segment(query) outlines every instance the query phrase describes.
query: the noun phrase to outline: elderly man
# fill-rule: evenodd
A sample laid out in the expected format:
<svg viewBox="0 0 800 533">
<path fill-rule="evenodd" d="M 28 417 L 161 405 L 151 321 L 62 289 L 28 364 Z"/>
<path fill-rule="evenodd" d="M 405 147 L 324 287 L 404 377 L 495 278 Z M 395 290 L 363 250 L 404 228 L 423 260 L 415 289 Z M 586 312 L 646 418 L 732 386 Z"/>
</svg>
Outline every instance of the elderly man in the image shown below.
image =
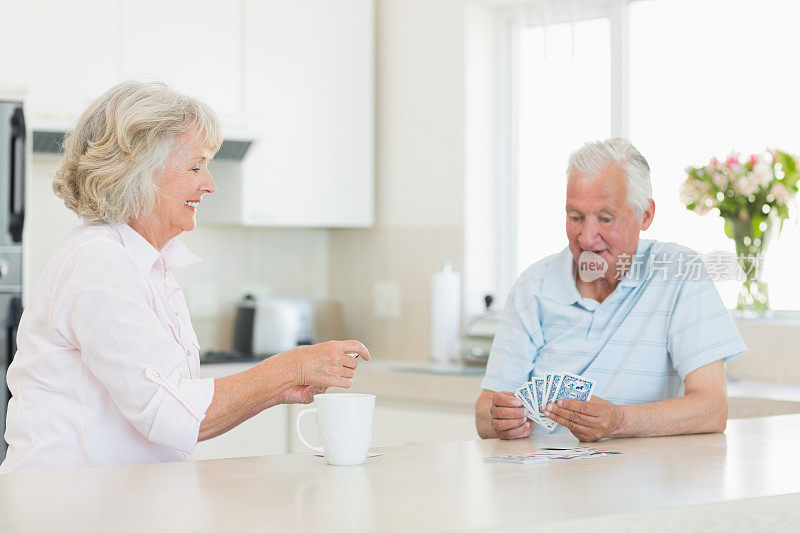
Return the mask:
<svg viewBox="0 0 800 533">
<path fill-rule="evenodd" d="M 545 415 L 586 443 L 606 437 L 636 437 L 725 431 L 727 403 L 724 362 L 747 349 L 696 252 L 675 244 L 639 239 L 639 233 L 649 227 L 655 215 L 648 164 L 638 150 L 624 138 L 588 143 L 570 156 L 567 175 L 566 226 L 569 247 L 534 264 L 520 276 L 511 291 L 491 350 L 482 391 L 476 403 L 476 425 L 481 438 L 519 439 L 545 430 L 527 419 L 524 407 L 511 392 L 534 376 L 542 376 L 547 372 L 568 372 L 596 380 L 595 395 L 589 401 L 561 400 L 545 407 Z"/>
</svg>

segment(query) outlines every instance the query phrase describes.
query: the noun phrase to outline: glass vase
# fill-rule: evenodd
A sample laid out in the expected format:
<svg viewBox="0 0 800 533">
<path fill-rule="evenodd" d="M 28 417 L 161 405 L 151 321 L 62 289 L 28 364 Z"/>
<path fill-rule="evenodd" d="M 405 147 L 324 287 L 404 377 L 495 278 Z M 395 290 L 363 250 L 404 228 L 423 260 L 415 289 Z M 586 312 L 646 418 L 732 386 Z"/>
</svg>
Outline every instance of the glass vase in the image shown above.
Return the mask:
<svg viewBox="0 0 800 533">
<path fill-rule="evenodd" d="M 764 317 L 769 311 L 769 299 L 767 282 L 763 280 L 764 261 L 767 246 L 772 234 L 773 220 L 770 216 L 764 222 L 766 226 L 762 231 L 756 231 L 750 220 L 732 220 L 733 226 L 737 260 L 743 276 L 737 300 L 737 310 L 743 316 L 753 318 Z"/>
</svg>

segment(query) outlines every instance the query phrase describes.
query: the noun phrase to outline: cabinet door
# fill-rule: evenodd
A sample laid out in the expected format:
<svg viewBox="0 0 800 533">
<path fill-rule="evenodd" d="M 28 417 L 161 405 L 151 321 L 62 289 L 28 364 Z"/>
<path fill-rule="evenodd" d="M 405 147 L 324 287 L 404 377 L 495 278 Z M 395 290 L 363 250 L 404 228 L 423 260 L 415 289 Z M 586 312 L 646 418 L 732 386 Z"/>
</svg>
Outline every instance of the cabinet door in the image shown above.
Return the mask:
<svg viewBox="0 0 800 533">
<path fill-rule="evenodd" d="M 226 433 L 215 438 L 198 443 L 192 456 L 199 460 L 281 454 L 287 453 L 287 440 L 288 406 L 280 405 L 266 410 L 255 416 Z M 233 363 L 229 364 L 202 364 L 200 368 L 200 378 L 220 378 L 240 372 L 250 368 L 251 364 L 244 363 Z"/>
<path fill-rule="evenodd" d="M 35 6 L 34 2 L 0 1 L 1 18 L 12 23 L 4 23 L 0 32 L 0 49 L 2 53 L 0 64 L 0 95 L 6 89 L 27 89 L 30 84 L 30 78 L 35 62 L 31 39 L 34 34 Z"/>
<path fill-rule="evenodd" d="M 87 105 L 116 82 L 121 72 L 117 58 L 120 43 L 117 30 L 118 11 L 116 3 L 103 0 L 87 0 L 78 7 L 76 3 L 53 0 L 39 0 L 30 3 L 34 19 L 31 32 L 21 44 L 9 49 L 31 59 L 30 71 L 27 77 L 29 105 L 33 122 L 42 121 L 71 122 L 84 110 Z M 4 54 L 12 54 L 7 49 Z"/>
<path fill-rule="evenodd" d="M 193 454 L 194 459 L 199 460 L 283 454 L 287 452 L 287 434 L 288 412 L 287 406 L 280 405 L 266 410 L 226 433 L 215 438 L 198 443 Z"/>
<path fill-rule="evenodd" d="M 160 79 L 166 81 L 179 90 L 203 100 L 213 108 L 221 118 L 238 116 L 241 112 L 240 73 L 241 64 L 240 11 L 238 2 L 221 2 L 214 0 L 121 0 L 122 40 L 121 60 L 124 67 L 124 77 L 139 79 Z"/>
<path fill-rule="evenodd" d="M 258 136 L 243 164 L 243 219 L 245 223 L 259 225 L 322 227 L 350 227 L 369 226 L 373 224 L 374 152 L 374 0 L 292 0 L 251 0 L 246 3 L 245 39 L 245 112 L 257 122 Z"/>
</svg>

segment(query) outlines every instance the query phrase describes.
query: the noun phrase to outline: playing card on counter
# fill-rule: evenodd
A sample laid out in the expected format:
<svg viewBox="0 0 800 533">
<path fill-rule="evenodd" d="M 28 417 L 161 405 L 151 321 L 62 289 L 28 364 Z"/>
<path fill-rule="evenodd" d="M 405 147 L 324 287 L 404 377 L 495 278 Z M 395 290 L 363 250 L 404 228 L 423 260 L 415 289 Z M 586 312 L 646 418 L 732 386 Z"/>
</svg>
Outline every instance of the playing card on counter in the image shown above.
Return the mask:
<svg viewBox="0 0 800 533">
<path fill-rule="evenodd" d="M 616 451 L 593 448 L 576 447 L 570 448 L 554 448 L 543 448 L 532 453 L 503 455 L 485 458 L 485 462 L 496 462 L 522 464 L 532 464 L 546 462 L 552 459 L 582 459 L 596 457 L 603 457 L 622 453 Z"/>
<path fill-rule="evenodd" d="M 622 453 L 615 451 L 595 448 L 575 447 L 560 448 L 558 447 L 546 447 L 534 453 L 538 456 L 548 457 L 552 459 L 578 459 L 592 457 L 598 457 L 614 455 Z"/>
<path fill-rule="evenodd" d="M 547 463 L 550 459 L 547 457 L 536 456 L 536 454 L 522 454 L 520 455 L 511 454 L 484 458 L 484 462 L 510 463 L 517 464 L 528 464 Z"/>
</svg>

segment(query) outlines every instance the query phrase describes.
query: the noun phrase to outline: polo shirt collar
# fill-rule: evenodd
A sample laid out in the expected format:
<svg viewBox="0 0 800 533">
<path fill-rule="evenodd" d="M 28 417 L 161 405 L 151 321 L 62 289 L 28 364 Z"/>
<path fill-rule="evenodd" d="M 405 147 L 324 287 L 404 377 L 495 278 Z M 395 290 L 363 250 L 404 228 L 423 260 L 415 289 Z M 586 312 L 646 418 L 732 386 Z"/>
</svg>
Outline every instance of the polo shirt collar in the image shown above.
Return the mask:
<svg viewBox="0 0 800 533">
<path fill-rule="evenodd" d="M 634 288 L 640 285 L 648 276 L 649 270 L 652 266 L 649 255 L 653 241 L 640 238 L 638 243 L 636 252 L 631 260 L 631 264 L 625 275 L 619 283 L 618 286 L 629 288 Z"/>
<path fill-rule="evenodd" d="M 547 269 L 542 290 L 542 295 L 565 305 L 570 305 L 583 300 L 575 284 L 574 261 L 570 250 L 568 246 L 557 255 Z M 636 252 L 631 261 L 631 266 L 617 287 L 632 288 L 639 286 L 646 279 L 649 266 L 648 256 L 653 240 L 639 239 Z"/>
<path fill-rule="evenodd" d="M 574 276 L 574 263 L 570 249 L 567 247 L 559 253 L 550 264 L 546 272 L 542 292 L 544 296 L 563 304 L 570 305 L 576 302 L 580 302 L 582 298 L 575 285 Z"/>
<path fill-rule="evenodd" d="M 127 224 L 122 224 L 115 227 L 124 247 L 129 250 L 137 267 L 146 276 L 160 258 L 166 271 L 174 270 L 192 264 L 200 262 L 200 258 L 193 253 L 175 237 L 168 242 L 160 252 L 141 235 Z"/>
</svg>

